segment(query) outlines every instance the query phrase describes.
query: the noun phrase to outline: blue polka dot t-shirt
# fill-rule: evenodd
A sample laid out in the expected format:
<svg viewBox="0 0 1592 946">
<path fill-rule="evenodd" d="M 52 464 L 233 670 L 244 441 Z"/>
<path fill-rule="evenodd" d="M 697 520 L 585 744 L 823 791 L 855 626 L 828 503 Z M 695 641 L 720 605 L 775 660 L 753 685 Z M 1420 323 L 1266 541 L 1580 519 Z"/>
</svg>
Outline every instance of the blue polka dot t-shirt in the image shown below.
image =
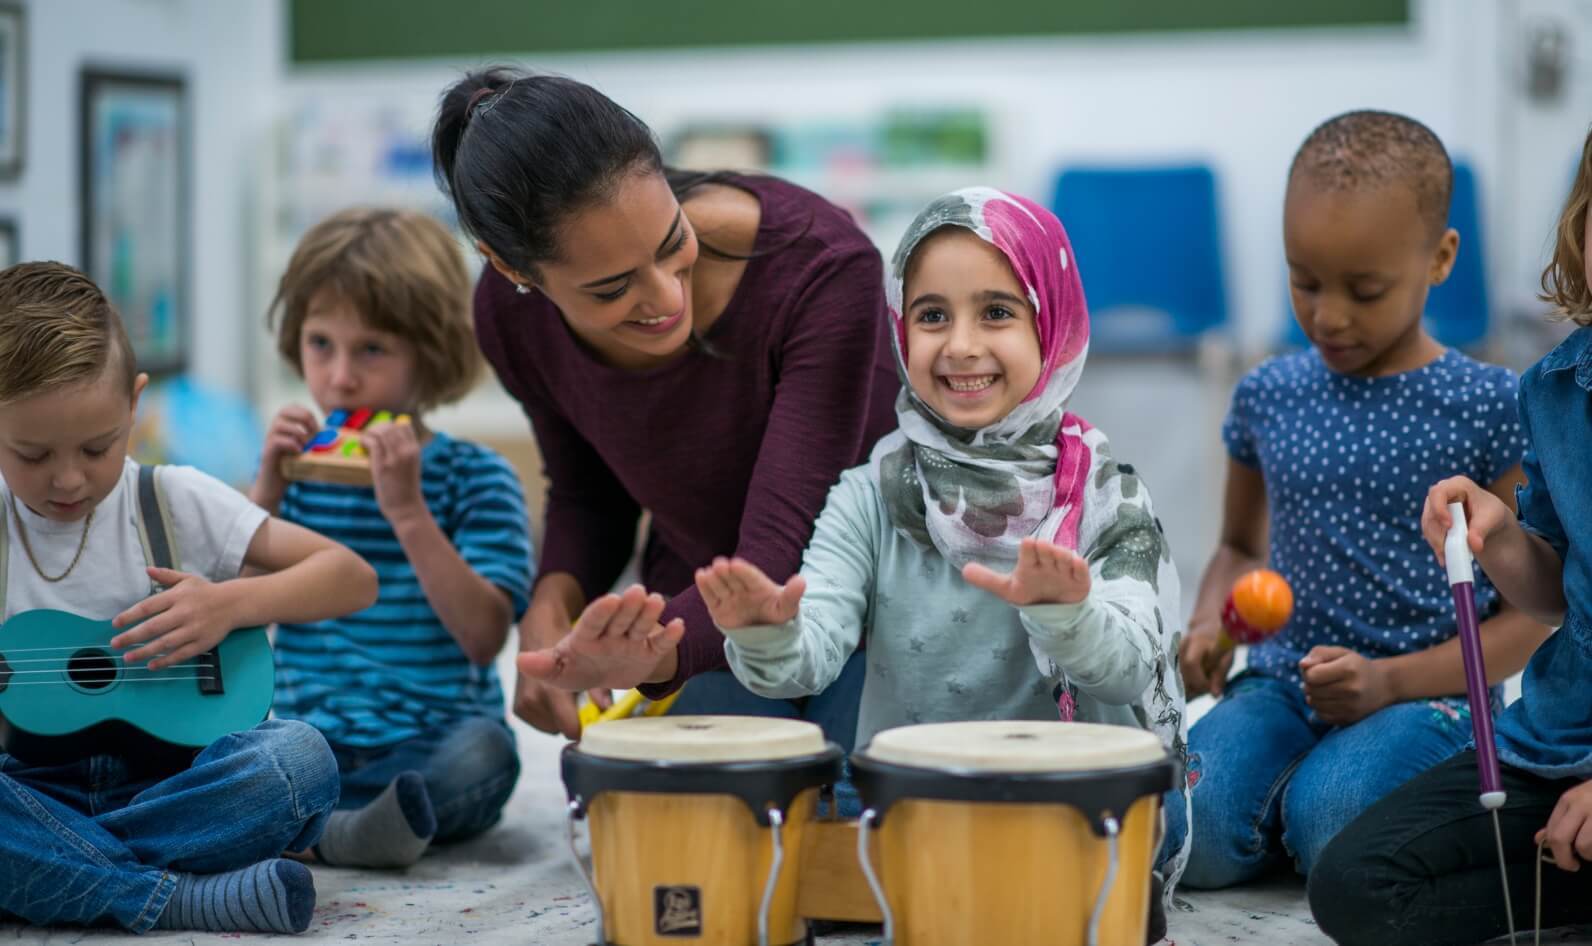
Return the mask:
<svg viewBox="0 0 1592 946">
<path fill-rule="evenodd" d="M 1506 368 L 1483 364 L 1452 350 L 1420 369 L 1387 377 L 1363 378 L 1333 373 L 1314 349 L 1265 361 L 1237 386 L 1222 433 L 1231 458 L 1263 473 L 1270 513 L 1270 565 L 1291 583 L 1296 598 L 1292 619 L 1280 634 L 1250 649 L 1249 666 L 1257 672 L 1298 682 L 1297 662 L 1315 645 L 1339 645 L 1376 659 L 1426 649 L 1457 634 L 1448 580 L 1419 531 L 1426 491 L 1439 480 L 1459 474 L 1488 486 L 1520 462 L 1524 445 L 1517 413 L 1515 376 Z M 1497 612 L 1499 594 L 1478 568 L 1476 586 L 1478 613 L 1484 618 Z"/>
</svg>

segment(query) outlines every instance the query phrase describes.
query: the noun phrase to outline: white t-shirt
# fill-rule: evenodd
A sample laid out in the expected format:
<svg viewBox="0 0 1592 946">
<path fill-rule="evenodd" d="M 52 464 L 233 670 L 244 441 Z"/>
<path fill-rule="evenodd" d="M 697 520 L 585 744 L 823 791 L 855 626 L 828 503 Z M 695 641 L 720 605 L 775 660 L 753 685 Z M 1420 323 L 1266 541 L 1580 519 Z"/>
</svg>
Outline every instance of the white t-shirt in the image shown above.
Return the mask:
<svg viewBox="0 0 1592 946">
<path fill-rule="evenodd" d="M 72 560 L 83 537 L 83 522 L 59 523 L 38 516 L 18 500 L 13 514 L 9 487 L 0 479 L 0 511 L 6 518 L 8 568 L 4 619 L 26 610 L 51 608 L 98 620 L 110 619 L 152 593 L 138 525 L 137 487 L 139 464 L 128 458 L 118 484 L 94 512 L 82 557 L 66 578 L 51 584 L 40 577 L 23 546 L 17 519 L 20 515 L 40 567 L 49 575 L 61 574 Z M 179 569 L 216 582 L 238 577 L 247 548 L 268 514 L 237 490 L 190 466 L 165 466 L 157 475 L 174 532 L 173 545 Z"/>
</svg>

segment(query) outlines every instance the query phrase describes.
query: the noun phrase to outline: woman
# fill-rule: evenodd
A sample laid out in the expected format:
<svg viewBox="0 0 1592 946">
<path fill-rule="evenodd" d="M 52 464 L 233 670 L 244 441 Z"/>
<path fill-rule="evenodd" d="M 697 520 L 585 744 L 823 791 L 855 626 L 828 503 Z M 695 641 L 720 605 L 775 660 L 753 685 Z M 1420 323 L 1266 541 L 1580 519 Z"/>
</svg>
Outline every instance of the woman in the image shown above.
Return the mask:
<svg viewBox="0 0 1592 946">
<path fill-rule="evenodd" d="M 461 225 L 489 261 L 475 292 L 476 336 L 490 364 L 531 420 L 550 480 L 539 578 L 522 621 L 515 713 L 537 728 L 576 737 L 579 729 L 571 690 L 653 683 L 648 695 L 658 696 L 709 670 L 682 695 L 675 711 L 800 716 L 820 722 L 829 738 L 850 749 L 862 674 L 859 661 L 826 693 L 798 704 L 752 697 L 724 669 L 723 641 L 692 582 L 693 571 L 720 556 L 737 555 L 780 577 L 795 573 L 829 487 L 895 424 L 892 406 L 898 387 L 885 330 L 882 266 L 876 250 L 847 214 L 810 192 L 775 178 L 726 173 L 686 174 L 665 169 L 653 134 L 639 119 L 592 88 L 569 79 L 496 68 L 468 75 L 444 93 L 432 141 L 438 181 L 454 202 Z M 672 594 L 667 602 L 636 592 L 604 597 L 631 557 L 641 509 L 652 515 L 640 572 L 645 586 Z"/>
</svg>

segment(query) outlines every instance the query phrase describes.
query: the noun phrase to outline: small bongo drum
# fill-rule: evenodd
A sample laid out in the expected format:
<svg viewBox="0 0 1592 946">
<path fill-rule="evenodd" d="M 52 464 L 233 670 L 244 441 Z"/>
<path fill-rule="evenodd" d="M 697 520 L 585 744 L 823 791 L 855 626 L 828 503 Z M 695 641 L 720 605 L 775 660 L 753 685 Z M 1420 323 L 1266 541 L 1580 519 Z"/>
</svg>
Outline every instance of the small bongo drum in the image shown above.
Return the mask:
<svg viewBox="0 0 1592 946">
<path fill-rule="evenodd" d="M 911 946 L 960 946 L 971 943 L 1134 945 L 1145 942 L 1151 870 L 1160 838 L 1160 796 L 1173 786 L 1176 767 L 1156 735 L 1129 727 L 1043 721 L 993 721 L 919 725 L 881 731 L 852 759 L 853 779 L 865 805 L 858 832 L 858 859 L 885 919 L 885 942 Z"/>
<path fill-rule="evenodd" d="M 570 849 L 593 897 L 599 946 L 679 946 L 682 940 L 713 946 L 789 946 L 810 941 L 806 923 L 796 915 L 797 883 L 804 827 L 812 820 L 819 791 L 841 778 L 843 753 L 813 724 L 795 720 L 724 716 L 662 716 L 612 720 L 584 730 L 581 742 L 564 748 L 561 773 L 569 796 Z M 589 875 L 575 850 L 575 821 L 589 820 L 593 869 Z"/>
</svg>

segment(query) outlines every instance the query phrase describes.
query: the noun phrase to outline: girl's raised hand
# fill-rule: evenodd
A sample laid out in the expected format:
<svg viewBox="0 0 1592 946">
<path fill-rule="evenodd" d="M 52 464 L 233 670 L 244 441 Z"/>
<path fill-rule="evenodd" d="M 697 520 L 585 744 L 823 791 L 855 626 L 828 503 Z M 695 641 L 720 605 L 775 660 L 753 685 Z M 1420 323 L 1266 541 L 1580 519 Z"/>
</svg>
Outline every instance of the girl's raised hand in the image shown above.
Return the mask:
<svg viewBox="0 0 1592 946">
<path fill-rule="evenodd" d="M 1441 481 L 1429 490 L 1422 513 L 1421 524 L 1423 536 L 1434 551 L 1440 564 L 1446 566 L 1444 546 L 1447 533 L 1453 521 L 1448 509 L 1449 503 L 1462 502 L 1465 508 L 1468 530 L 1468 544 L 1473 554 L 1479 555 L 1483 550 L 1486 540 L 1498 531 L 1515 521 L 1515 515 L 1499 497 L 1461 475 Z"/>
<path fill-rule="evenodd" d="M 795 619 L 806 581 L 798 574 L 783 585 L 776 584 L 754 565 L 740 558 L 728 559 L 720 556 L 709 566 L 697 570 L 695 580 L 713 619 L 720 628 L 731 630 L 757 625 L 781 625 Z"/>
<path fill-rule="evenodd" d="M 1021 541 L 1017 566 L 1009 576 L 996 572 L 978 563 L 970 563 L 963 568 L 963 576 L 966 581 L 1016 606 L 1035 604 L 1072 604 L 1083 600 L 1091 588 L 1091 578 L 1087 562 L 1072 551 L 1043 540 L 1026 538 Z"/>
</svg>

